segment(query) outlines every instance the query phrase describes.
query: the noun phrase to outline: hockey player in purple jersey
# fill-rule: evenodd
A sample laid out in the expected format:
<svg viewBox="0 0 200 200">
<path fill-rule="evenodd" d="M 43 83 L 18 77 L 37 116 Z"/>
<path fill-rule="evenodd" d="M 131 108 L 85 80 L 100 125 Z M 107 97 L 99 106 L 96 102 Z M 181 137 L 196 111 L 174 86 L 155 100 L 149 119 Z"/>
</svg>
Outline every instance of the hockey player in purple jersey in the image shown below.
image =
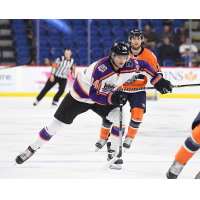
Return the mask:
<svg viewBox="0 0 200 200">
<path fill-rule="evenodd" d="M 140 61 L 140 66 L 133 60 L 129 58 L 130 53 L 127 44 L 120 42 L 114 42 L 111 48 L 109 56 L 91 64 L 84 72 L 79 73 L 74 82 L 72 89 L 65 97 L 53 117 L 39 133 L 26 150 L 16 157 L 16 163 L 21 164 L 28 159 L 40 148 L 51 139 L 53 135 L 67 125 L 71 124 L 78 115 L 87 111 L 90 109 L 99 115 L 102 119 L 106 119 L 113 123 L 113 135 L 110 136 L 111 145 L 108 151 L 108 159 L 109 161 L 117 152 L 119 144 L 119 105 L 121 101 L 125 105 L 127 98 L 126 94 L 115 91 L 115 90 L 133 76 L 134 74 L 143 73 L 149 76 L 154 84 L 160 84 L 160 87 L 170 88 L 169 82 L 156 73 L 152 67 L 146 61 Z M 128 119 L 126 113 L 123 116 L 123 123 L 124 125 Z M 122 159 L 118 159 L 114 164 L 118 165 L 123 163 Z M 123 124 L 123 132 L 125 128 Z"/>
</svg>

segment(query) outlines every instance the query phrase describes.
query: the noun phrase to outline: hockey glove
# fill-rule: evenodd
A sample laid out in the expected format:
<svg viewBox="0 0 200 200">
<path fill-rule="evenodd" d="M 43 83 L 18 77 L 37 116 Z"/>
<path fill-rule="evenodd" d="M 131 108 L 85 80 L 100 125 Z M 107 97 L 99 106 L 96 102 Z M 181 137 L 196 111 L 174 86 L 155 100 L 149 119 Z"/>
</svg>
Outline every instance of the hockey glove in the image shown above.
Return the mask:
<svg viewBox="0 0 200 200">
<path fill-rule="evenodd" d="M 111 97 L 112 104 L 116 106 L 119 106 L 121 102 L 124 106 L 126 104 L 127 100 L 127 95 L 125 94 L 123 94 L 119 92 L 114 92 Z M 109 94 L 108 97 L 109 98 Z M 108 100 L 109 103 L 109 99 Z"/>
<path fill-rule="evenodd" d="M 158 91 L 162 94 L 165 94 L 169 92 L 173 92 L 172 91 L 173 86 L 170 81 L 166 80 L 162 77 L 162 74 L 156 73 L 155 73 L 153 78 L 152 78 L 150 82 L 151 82 L 152 86 L 153 84 L 157 91 Z"/>
</svg>

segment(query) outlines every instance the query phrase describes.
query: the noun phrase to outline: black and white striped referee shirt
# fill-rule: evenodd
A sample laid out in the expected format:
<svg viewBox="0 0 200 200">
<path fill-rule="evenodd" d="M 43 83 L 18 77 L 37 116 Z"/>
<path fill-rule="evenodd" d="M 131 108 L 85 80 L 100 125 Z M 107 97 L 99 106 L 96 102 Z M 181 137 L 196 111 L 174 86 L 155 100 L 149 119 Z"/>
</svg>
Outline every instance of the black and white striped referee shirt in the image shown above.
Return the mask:
<svg viewBox="0 0 200 200">
<path fill-rule="evenodd" d="M 56 59 L 55 61 L 56 62 L 52 64 L 52 70 L 51 74 L 53 74 L 58 77 L 68 79 L 68 74 L 71 70 L 72 77 L 74 80 L 75 76 L 75 70 L 76 64 L 73 58 L 69 59 L 71 60 L 66 60 L 65 56 L 63 56 L 61 57 Z"/>
</svg>

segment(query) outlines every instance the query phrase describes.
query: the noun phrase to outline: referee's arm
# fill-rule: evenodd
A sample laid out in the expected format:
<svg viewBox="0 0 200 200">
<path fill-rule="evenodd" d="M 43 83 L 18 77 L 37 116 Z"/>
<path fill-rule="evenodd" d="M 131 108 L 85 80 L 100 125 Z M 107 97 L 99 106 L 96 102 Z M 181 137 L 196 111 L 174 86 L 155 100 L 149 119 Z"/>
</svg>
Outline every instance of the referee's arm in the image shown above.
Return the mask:
<svg viewBox="0 0 200 200">
<path fill-rule="evenodd" d="M 74 81 L 75 78 L 75 70 L 76 64 L 74 60 L 73 63 L 71 67 L 71 74 Z"/>
</svg>

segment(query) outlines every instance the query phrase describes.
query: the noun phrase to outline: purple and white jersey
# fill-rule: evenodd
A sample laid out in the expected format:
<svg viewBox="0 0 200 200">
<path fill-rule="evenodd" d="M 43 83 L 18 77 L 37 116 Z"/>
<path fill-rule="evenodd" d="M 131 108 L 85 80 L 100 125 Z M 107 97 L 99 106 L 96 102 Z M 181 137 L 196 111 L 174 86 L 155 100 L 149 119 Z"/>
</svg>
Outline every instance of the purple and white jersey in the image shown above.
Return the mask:
<svg viewBox="0 0 200 200">
<path fill-rule="evenodd" d="M 151 78 L 155 75 L 155 71 L 146 61 L 140 62 L 140 66 L 134 59 L 130 59 L 133 64 L 131 67 L 127 67 L 126 64 L 120 69 L 120 73 L 115 73 L 111 63 L 109 57 L 105 57 L 98 61 L 91 64 L 85 72 L 80 72 L 77 76 L 75 80 L 72 88 L 70 92 L 73 98 L 79 101 L 91 104 L 96 103 L 103 105 L 112 105 L 111 97 L 115 90 L 129 79 L 134 75 L 141 73 L 151 77 Z"/>
</svg>

